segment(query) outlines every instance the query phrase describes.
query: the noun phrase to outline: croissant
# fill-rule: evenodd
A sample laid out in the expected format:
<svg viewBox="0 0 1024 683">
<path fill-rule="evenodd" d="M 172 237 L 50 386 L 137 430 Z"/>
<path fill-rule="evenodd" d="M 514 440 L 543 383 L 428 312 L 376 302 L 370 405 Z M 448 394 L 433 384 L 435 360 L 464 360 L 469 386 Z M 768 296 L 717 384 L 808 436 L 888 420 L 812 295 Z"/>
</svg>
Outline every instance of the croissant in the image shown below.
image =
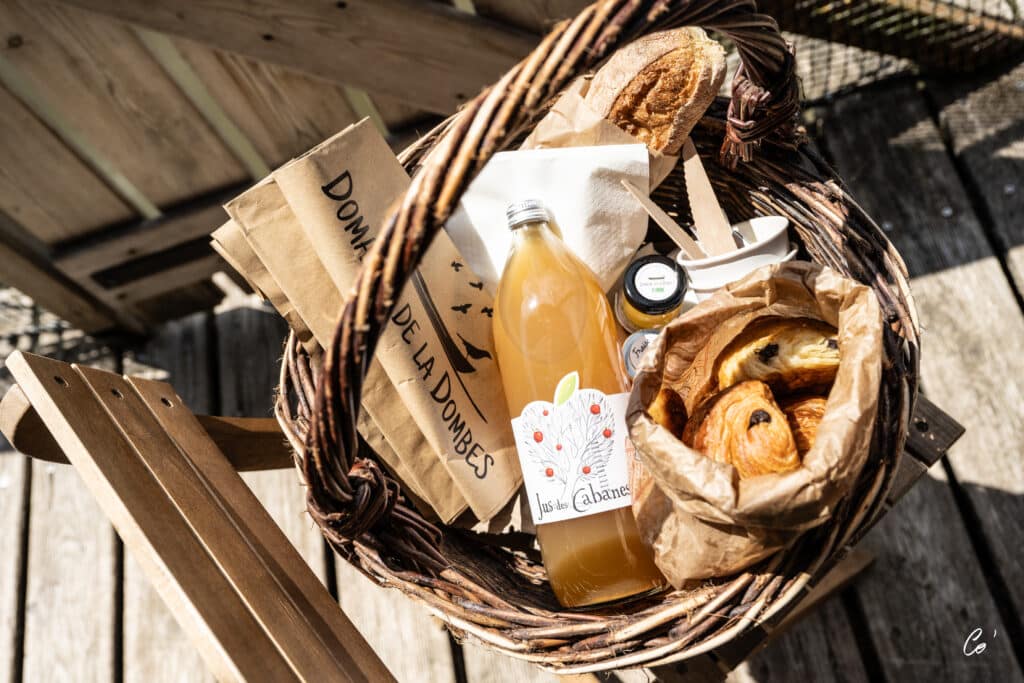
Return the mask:
<svg viewBox="0 0 1024 683">
<path fill-rule="evenodd" d="M 671 432 L 677 438 L 681 438 L 687 419 L 687 412 L 683 400 L 679 394 L 670 388 L 663 387 L 648 408 L 648 412 L 654 421 Z"/>
<path fill-rule="evenodd" d="M 717 371 L 718 386 L 723 389 L 747 380 L 762 380 L 778 392 L 790 392 L 813 387 L 827 387 L 834 381 L 840 358 L 836 328 L 816 320 L 766 318 L 758 321 L 747 327 L 726 349 L 719 357 Z"/>
<path fill-rule="evenodd" d="M 780 408 L 786 416 L 796 444 L 797 450 L 801 458 L 813 447 L 819 424 L 825 412 L 826 398 L 818 396 L 798 395 L 785 400 L 780 403 Z"/>
<path fill-rule="evenodd" d="M 729 388 L 712 398 L 702 420 L 698 414 L 699 427 L 692 429 L 695 419 L 688 423 L 684 438 L 692 436 L 692 446 L 714 460 L 731 464 L 741 478 L 791 471 L 799 467 L 801 462 L 793 435 L 785 415 L 776 403 L 768 385 L 759 381 L 745 381 Z"/>
</svg>

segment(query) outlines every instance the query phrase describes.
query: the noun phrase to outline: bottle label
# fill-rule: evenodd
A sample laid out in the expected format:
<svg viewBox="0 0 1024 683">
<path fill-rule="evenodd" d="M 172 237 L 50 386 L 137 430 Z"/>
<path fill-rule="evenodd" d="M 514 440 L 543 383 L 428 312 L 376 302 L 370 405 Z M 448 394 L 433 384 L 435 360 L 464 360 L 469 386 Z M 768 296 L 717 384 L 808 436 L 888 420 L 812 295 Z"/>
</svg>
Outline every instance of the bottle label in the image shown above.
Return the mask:
<svg viewBox="0 0 1024 683">
<path fill-rule="evenodd" d="M 519 416 L 511 421 L 533 520 L 537 525 L 578 518 L 631 505 L 627 451 L 629 440 L 625 419 L 629 393 L 607 395 L 595 389 L 578 389 L 578 373 L 572 372 L 560 381 L 553 402 L 535 401 L 527 405 Z"/>
</svg>

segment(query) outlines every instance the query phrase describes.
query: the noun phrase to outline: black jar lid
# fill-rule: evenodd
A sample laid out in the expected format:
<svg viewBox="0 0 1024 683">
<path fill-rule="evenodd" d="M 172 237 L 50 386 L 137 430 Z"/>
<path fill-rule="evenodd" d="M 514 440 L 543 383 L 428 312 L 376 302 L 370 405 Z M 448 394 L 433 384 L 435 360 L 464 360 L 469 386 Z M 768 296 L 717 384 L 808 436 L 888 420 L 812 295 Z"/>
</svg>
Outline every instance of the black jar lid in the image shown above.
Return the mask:
<svg viewBox="0 0 1024 683">
<path fill-rule="evenodd" d="M 660 254 L 653 254 L 636 259 L 628 266 L 624 275 L 623 291 L 626 301 L 640 312 L 653 315 L 663 314 L 681 307 L 686 289 L 686 277 L 675 261 Z"/>
</svg>

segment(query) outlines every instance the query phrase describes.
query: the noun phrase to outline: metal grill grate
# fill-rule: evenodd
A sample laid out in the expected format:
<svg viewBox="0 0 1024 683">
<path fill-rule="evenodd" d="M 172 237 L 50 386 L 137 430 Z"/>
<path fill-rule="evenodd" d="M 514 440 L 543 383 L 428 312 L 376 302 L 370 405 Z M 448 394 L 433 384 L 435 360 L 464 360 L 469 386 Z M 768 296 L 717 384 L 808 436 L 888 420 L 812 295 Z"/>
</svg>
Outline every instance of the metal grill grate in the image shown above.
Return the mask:
<svg viewBox="0 0 1024 683">
<path fill-rule="evenodd" d="M 47 332 L 58 333 L 69 328 L 67 323 L 36 306 L 29 297 L 17 290 L 0 286 L 0 357 L 7 355 L 2 350 L 6 348 L 8 352 L 17 346 L 21 337 L 36 337 Z"/>
<path fill-rule="evenodd" d="M 806 99 L 814 101 L 885 78 L 908 73 L 947 74 L 968 74 L 1003 62 L 1024 52 L 1024 21 L 1019 0 L 758 0 L 758 9 L 776 18 L 797 48 Z"/>
</svg>

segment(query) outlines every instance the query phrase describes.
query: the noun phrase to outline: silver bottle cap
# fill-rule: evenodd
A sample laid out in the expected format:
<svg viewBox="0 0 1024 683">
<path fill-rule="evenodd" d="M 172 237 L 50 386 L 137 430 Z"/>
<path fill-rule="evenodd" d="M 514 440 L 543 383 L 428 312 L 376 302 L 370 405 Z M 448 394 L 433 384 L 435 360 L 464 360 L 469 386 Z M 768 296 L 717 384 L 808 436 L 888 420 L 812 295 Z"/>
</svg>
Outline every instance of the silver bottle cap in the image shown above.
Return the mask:
<svg viewBox="0 0 1024 683">
<path fill-rule="evenodd" d="M 549 221 L 549 215 L 547 209 L 541 201 L 533 199 L 529 199 L 512 203 L 506 208 L 506 214 L 509 228 L 513 229 L 519 226 L 527 223 L 543 221 Z"/>
</svg>

